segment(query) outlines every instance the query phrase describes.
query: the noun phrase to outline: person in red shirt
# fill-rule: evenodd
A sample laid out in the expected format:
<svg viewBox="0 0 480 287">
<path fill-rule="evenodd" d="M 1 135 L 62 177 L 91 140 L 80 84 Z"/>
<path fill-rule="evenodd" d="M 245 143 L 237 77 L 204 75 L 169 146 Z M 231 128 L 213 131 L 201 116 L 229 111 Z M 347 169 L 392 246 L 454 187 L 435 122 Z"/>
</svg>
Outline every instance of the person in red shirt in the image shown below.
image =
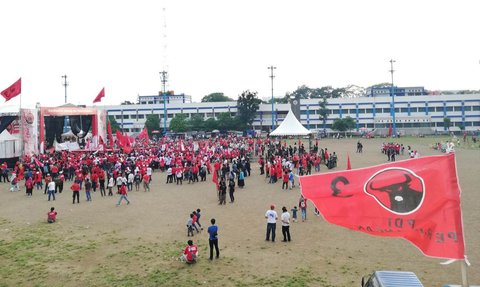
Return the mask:
<svg viewBox="0 0 480 287">
<path fill-rule="evenodd" d="M 289 177 L 288 170 L 285 169 L 283 174 L 282 176 L 283 180 L 282 187 L 282 191 L 285 187 L 285 189 L 288 189 L 288 185 Z"/>
<path fill-rule="evenodd" d="M 192 240 L 188 240 L 186 248 L 184 250 L 181 260 L 186 262 L 188 264 L 196 263 L 196 259 L 198 255 L 198 247 L 195 245 L 194 245 Z"/>
<path fill-rule="evenodd" d="M 126 184 L 124 183 L 122 183 L 122 185 L 119 190 L 120 195 L 121 195 L 119 200 L 117 204 L 116 203 L 117 208 L 120 204 L 123 198 L 124 199 L 127 201 L 127 205 L 131 203 L 130 202 L 128 199 L 127 195 L 127 191 Z"/>
<path fill-rule="evenodd" d="M 77 199 L 77 203 L 79 203 L 79 192 L 81 188 L 79 183 L 76 180 L 70 188 L 73 192 L 73 204 L 75 204 L 75 198 Z"/>
<path fill-rule="evenodd" d="M 51 207 L 50 212 L 47 213 L 47 222 L 50 223 L 54 223 L 56 220 L 57 212 L 56 212 L 54 207 Z"/>
<path fill-rule="evenodd" d="M 146 190 L 150 191 L 149 183 L 150 179 L 149 175 L 145 174 L 143 176 L 143 182 L 144 192 L 148 191 Z"/>
<path fill-rule="evenodd" d="M 52 180 L 52 176 L 51 178 L 50 174 L 47 174 L 45 178 L 45 185 L 44 194 L 46 194 L 48 186 L 48 185 Z"/>
</svg>

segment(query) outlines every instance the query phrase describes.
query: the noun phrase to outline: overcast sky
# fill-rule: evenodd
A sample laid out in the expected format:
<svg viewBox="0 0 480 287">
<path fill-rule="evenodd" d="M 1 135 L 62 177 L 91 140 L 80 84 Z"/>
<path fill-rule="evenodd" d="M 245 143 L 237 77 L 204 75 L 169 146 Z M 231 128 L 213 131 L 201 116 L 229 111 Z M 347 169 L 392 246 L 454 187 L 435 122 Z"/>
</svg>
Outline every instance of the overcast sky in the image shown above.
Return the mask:
<svg viewBox="0 0 480 287">
<path fill-rule="evenodd" d="M 196 102 L 211 92 L 222 92 L 234 99 L 244 90 L 257 91 L 260 98 L 271 97 L 270 65 L 275 66 L 274 95 L 280 97 L 302 85 L 314 88 L 324 86 L 343 87 L 353 84 L 365 87 L 373 84 L 390 81 L 390 59 L 396 59 L 394 79 L 397 86 L 423 86 L 432 90 L 463 89 L 480 89 L 480 1 L 449 1 L 387 0 L 371 1 L 347 0 L 325 1 L 318 0 L 292 1 L 274 0 L 160 1 L 46 0 L 1 0 L 0 5 L 0 91 L 22 77 L 22 102 L 53 106 L 65 103 L 61 75 L 68 75 L 68 102 L 90 105 L 103 86 L 107 95 L 100 104 L 117 104 L 125 100 L 136 101 L 137 95 L 155 95 L 162 89 L 159 72 L 165 69 L 169 72 L 168 90 L 191 95 Z M 8 103 L 19 104 L 18 97 Z"/>
</svg>

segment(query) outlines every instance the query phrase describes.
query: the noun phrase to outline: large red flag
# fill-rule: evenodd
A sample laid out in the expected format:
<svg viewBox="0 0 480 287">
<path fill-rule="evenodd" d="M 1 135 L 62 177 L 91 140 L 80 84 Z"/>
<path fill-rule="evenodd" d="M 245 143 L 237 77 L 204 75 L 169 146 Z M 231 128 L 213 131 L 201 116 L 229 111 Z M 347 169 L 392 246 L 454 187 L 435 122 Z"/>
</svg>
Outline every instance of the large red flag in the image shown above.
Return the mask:
<svg viewBox="0 0 480 287">
<path fill-rule="evenodd" d="M 10 86 L 1 92 L 1 95 L 5 98 L 5 102 L 6 102 L 15 97 L 21 93 L 21 78 L 18 80 Z"/>
<path fill-rule="evenodd" d="M 105 95 L 105 91 L 103 87 L 102 89 L 93 101 L 93 103 L 101 102 L 101 97 L 102 99 Z"/>
<path fill-rule="evenodd" d="M 460 189 L 457 178 L 455 158 L 453 153 L 448 155 L 431 156 L 385 164 L 372 167 L 300 177 L 300 182 L 303 196 L 313 202 L 328 222 L 369 234 L 387 237 L 401 237 L 411 242 L 427 256 L 440 258 L 457 259 L 464 259 L 464 241 L 461 210 L 460 205 Z"/>
</svg>

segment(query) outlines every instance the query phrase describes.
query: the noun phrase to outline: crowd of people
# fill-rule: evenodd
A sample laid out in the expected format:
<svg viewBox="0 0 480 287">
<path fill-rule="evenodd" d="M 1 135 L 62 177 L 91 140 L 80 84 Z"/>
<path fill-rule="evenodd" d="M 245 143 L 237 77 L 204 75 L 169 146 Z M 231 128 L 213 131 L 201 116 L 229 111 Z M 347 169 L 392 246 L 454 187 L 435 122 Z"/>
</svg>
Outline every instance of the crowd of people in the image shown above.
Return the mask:
<svg viewBox="0 0 480 287">
<path fill-rule="evenodd" d="M 296 187 L 295 176 L 300 175 L 308 175 L 320 171 L 322 165 L 330 169 L 336 167 L 337 155 L 326 148 L 318 148 L 318 140 L 308 151 L 300 140 L 288 146 L 286 141 L 274 139 L 255 139 L 243 137 L 228 137 L 196 140 L 177 140 L 166 138 L 147 144 L 139 144 L 128 154 L 120 150 L 68 152 L 60 151 L 23 157 L 10 169 L 5 163 L 0 166 L 1 170 L 0 180 L 10 183 L 12 192 L 17 192 L 24 189 L 28 198 L 43 193 L 47 201 L 55 201 L 58 196 L 63 196 L 65 189 L 70 190 L 72 195 L 72 204 L 80 204 L 81 199 L 91 203 L 97 197 L 110 198 L 117 194 L 119 198 L 115 205 L 120 206 L 124 200 L 127 205 L 131 203 L 127 193 L 134 191 L 150 192 L 152 176 L 165 176 L 165 183 L 174 185 L 211 183 L 206 179 L 209 174 L 216 183 L 219 205 L 226 205 L 227 191 L 230 205 L 236 202 L 235 191 L 248 186 L 248 179 L 252 174 L 251 162 L 256 156 L 260 173 L 269 184 L 277 184 L 283 190 L 288 191 Z M 192 237 L 203 230 L 200 221 L 201 214 L 199 208 L 189 214 L 187 222 L 187 237 Z M 213 249 L 219 257 L 218 240 L 218 227 L 212 218 L 212 226 L 208 227 L 210 251 L 210 259 L 213 259 Z M 289 229 L 290 221 L 290 214 L 284 205 L 281 216 L 283 240 L 287 242 L 291 240 Z M 190 239 L 182 256 L 186 262 L 195 262 L 199 250 Z M 306 199 L 299 201 L 298 205 L 291 209 L 293 222 L 297 222 L 297 212 L 301 213 L 302 221 L 306 221 Z M 268 217 L 269 225 L 267 232 L 267 240 L 270 234 L 275 241 L 275 228 L 269 223 L 275 223 L 278 216 Z M 55 223 L 57 212 L 53 208 L 48 214 L 48 222 Z"/>
</svg>

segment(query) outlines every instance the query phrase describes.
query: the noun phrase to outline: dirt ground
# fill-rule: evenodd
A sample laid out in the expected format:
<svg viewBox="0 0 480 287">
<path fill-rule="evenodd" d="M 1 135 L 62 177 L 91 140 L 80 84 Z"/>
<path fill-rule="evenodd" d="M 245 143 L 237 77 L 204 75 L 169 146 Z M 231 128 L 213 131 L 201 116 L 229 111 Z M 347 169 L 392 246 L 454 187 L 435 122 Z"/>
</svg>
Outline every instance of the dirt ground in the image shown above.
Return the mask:
<svg viewBox="0 0 480 287">
<path fill-rule="evenodd" d="M 130 205 L 115 206 L 117 196 L 101 198 L 98 191 L 94 193 L 92 202 L 85 202 L 85 194 L 81 193 L 80 205 L 72 205 L 72 194 L 69 190 L 57 195 L 56 201 L 48 202 L 43 192 L 35 191 L 32 198 L 26 198 L 25 191 L 10 193 L 6 183 L 0 183 L 0 286 L 271 286 L 360 286 L 361 277 L 375 270 L 401 270 L 414 271 L 426 286 L 442 286 L 447 283 L 461 284 L 460 262 L 440 266 L 441 260 L 426 257 L 406 240 L 371 236 L 333 225 L 314 215 L 310 203 L 306 221 L 291 224 L 292 243 L 281 242 L 281 227 L 277 223 L 277 243 L 265 242 L 266 221 L 264 215 L 271 203 L 276 204 L 278 213 L 283 205 L 289 210 L 298 203 L 300 192 L 298 188 L 291 191 L 281 191 L 281 183 L 269 184 L 259 173 L 258 166 L 254 163 L 252 176 L 246 178 L 246 187 L 235 191 L 236 203 L 219 206 L 210 174 L 205 182 L 179 185 L 165 184 L 166 174 L 154 172 L 151 192 L 129 192 Z M 467 256 L 472 264 L 468 269 L 470 283 L 480 285 L 480 215 L 478 211 L 480 174 L 480 150 L 467 147 L 457 149 L 456 153 L 459 179 L 462 190 L 462 207 Z M 220 259 L 209 262 L 208 257 L 208 235 L 206 229 L 193 237 L 200 250 L 199 262 L 190 267 L 176 259 L 188 240 L 185 226 L 189 213 L 198 208 L 202 209 L 201 226 L 208 227 L 211 218 L 216 218 L 219 230 Z M 347 151 L 354 169 L 386 162 L 386 157 L 379 151 L 383 139 L 363 139 L 364 154 L 355 153 L 357 139 L 321 140 L 319 146 L 339 155 L 338 170 L 345 169 Z M 430 138 L 407 138 L 398 140 L 420 151 L 421 156 L 440 154 L 428 146 L 437 140 Z M 46 214 L 52 205 L 58 212 L 58 223 L 46 224 Z M 322 173 L 329 171 L 322 165 Z"/>
</svg>

